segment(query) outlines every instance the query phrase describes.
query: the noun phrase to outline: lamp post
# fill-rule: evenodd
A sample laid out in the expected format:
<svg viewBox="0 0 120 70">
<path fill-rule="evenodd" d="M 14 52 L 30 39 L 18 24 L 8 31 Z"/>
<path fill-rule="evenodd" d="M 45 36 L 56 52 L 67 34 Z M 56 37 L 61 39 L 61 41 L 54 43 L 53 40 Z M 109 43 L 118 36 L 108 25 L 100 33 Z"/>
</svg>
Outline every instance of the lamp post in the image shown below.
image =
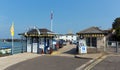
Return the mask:
<svg viewBox="0 0 120 70">
<path fill-rule="evenodd" d="M 116 35 L 116 31 L 117 30 L 113 29 L 112 34 L 115 35 L 116 47 L 116 54 L 118 51 L 118 44 Z"/>
</svg>

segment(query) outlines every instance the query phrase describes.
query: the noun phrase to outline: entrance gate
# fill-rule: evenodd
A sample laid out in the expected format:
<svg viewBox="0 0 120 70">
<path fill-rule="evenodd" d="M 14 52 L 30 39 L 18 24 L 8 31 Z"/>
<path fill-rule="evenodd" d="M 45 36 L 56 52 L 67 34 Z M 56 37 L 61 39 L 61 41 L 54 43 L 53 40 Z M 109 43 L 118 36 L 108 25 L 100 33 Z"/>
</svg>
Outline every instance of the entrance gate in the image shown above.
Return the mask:
<svg viewBox="0 0 120 70">
<path fill-rule="evenodd" d="M 107 43 L 106 52 L 109 53 L 120 53 L 120 42 L 114 41 L 108 41 Z"/>
</svg>

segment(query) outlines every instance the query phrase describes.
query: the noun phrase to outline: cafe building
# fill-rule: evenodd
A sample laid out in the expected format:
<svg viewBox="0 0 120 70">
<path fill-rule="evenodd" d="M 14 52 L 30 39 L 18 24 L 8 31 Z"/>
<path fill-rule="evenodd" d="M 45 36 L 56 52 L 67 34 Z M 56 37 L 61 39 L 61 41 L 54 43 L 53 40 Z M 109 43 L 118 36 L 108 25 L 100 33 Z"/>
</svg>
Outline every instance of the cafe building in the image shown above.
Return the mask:
<svg viewBox="0 0 120 70">
<path fill-rule="evenodd" d="M 107 31 L 99 29 L 98 27 L 92 27 L 85 29 L 75 34 L 77 34 L 77 40 L 79 41 L 80 40 L 84 40 L 87 47 L 87 52 L 90 53 L 98 52 L 105 51 L 106 45 L 106 40 L 108 33 Z"/>
<path fill-rule="evenodd" d="M 45 28 L 40 29 L 36 27 L 32 28 L 25 32 L 23 33 L 18 34 L 22 36 L 22 38 L 25 38 L 26 40 L 26 52 L 35 53 L 39 53 L 37 54 L 43 53 L 48 54 L 46 53 L 51 53 L 52 52 L 53 44 L 52 46 L 52 41 L 55 35 L 54 32 L 51 31 Z"/>
</svg>

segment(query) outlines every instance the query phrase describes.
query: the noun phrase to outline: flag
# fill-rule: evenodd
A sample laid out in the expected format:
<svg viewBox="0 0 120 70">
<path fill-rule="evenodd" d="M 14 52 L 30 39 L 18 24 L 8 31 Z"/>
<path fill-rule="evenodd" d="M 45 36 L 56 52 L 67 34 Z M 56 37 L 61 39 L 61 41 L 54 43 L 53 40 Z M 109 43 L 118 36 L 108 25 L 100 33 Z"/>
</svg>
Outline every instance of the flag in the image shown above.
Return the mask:
<svg viewBox="0 0 120 70">
<path fill-rule="evenodd" d="M 10 29 L 11 35 L 12 36 L 14 36 L 14 24 L 13 22 Z"/>
<path fill-rule="evenodd" d="M 53 18 L 53 11 L 51 11 L 51 21 Z"/>
</svg>

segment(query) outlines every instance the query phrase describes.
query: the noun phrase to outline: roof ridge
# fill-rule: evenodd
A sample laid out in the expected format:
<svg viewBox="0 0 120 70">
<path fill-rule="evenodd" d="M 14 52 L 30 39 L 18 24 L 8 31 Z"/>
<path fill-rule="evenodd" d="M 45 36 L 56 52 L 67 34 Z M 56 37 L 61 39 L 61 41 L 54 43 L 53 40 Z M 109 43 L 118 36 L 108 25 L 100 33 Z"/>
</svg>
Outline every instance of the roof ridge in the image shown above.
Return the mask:
<svg viewBox="0 0 120 70">
<path fill-rule="evenodd" d="M 103 29 L 102 31 L 99 27 L 91 26 L 93 27 L 90 27 L 81 31 L 77 32 L 80 33 L 103 33 Z"/>
</svg>

